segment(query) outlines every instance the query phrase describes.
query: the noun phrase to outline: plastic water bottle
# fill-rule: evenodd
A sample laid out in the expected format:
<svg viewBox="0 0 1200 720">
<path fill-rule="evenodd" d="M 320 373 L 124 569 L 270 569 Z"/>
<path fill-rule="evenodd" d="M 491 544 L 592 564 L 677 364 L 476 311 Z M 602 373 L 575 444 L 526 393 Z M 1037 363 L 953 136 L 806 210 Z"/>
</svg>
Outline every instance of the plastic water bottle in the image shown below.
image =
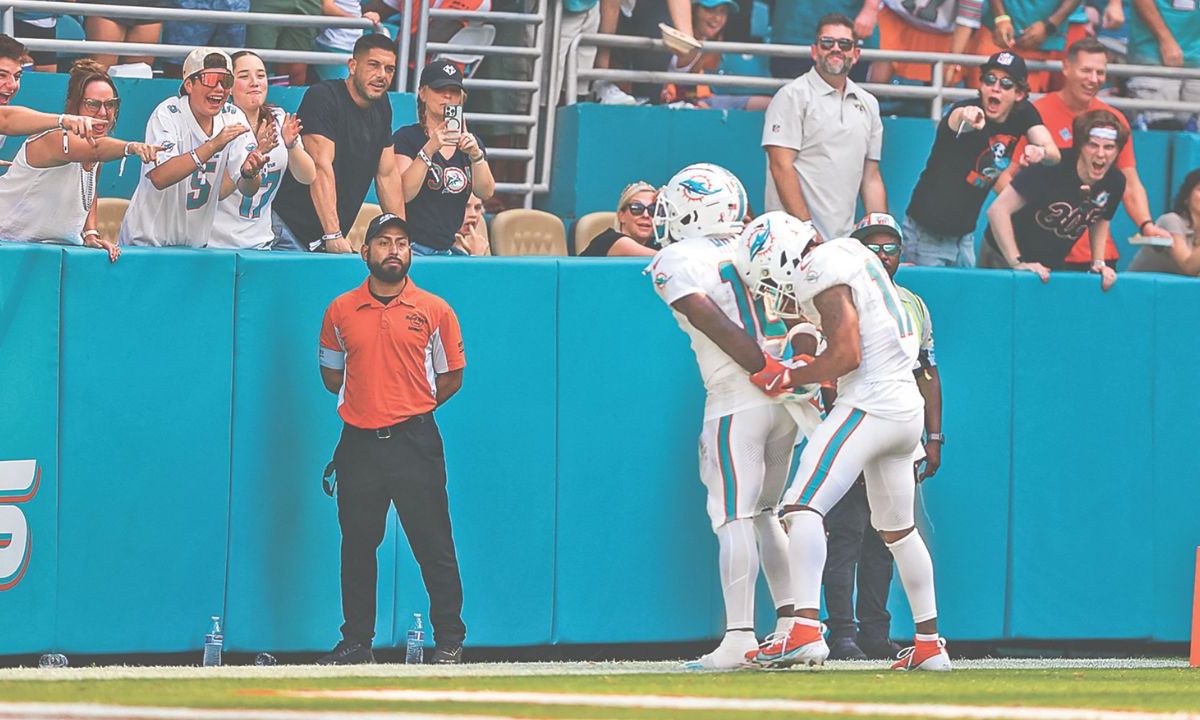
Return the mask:
<svg viewBox="0 0 1200 720">
<path fill-rule="evenodd" d="M 423 664 L 424 640 L 424 634 L 422 618 L 420 613 L 414 613 L 413 621 L 407 632 L 406 645 L 406 664 Z"/>
<path fill-rule="evenodd" d="M 212 630 L 205 637 L 203 656 L 203 666 L 208 667 L 221 666 L 222 662 L 223 638 L 223 634 L 221 629 L 219 616 L 211 616 L 212 626 Z"/>
<path fill-rule="evenodd" d="M 63 668 L 68 667 L 68 659 L 64 654 L 58 653 L 48 653 L 42 655 L 39 659 L 39 668 Z"/>
</svg>

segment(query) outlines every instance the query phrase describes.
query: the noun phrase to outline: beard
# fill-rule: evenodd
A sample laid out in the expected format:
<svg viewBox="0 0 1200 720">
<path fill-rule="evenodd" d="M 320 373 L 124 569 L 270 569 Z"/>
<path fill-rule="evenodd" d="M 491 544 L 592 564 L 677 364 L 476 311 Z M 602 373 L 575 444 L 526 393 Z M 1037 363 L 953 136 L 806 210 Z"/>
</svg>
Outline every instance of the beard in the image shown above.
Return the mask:
<svg viewBox="0 0 1200 720">
<path fill-rule="evenodd" d="M 368 261 L 368 268 L 371 275 L 382 282 L 390 284 L 398 283 L 405 279 L 409 269 L 409 264 L 400 259 L 397 265 L 385 265 L 384 261 L 376 262 Z"/>
<path fill-rule="evenodd" d="M 819 60 L 818 64 L 822 72 L 827 74 L 836 76 L 841 75 L 846 75 L 850 72 L 851 65 L 849 58 L 843 57 L 828 56 Z"/>
</svg>

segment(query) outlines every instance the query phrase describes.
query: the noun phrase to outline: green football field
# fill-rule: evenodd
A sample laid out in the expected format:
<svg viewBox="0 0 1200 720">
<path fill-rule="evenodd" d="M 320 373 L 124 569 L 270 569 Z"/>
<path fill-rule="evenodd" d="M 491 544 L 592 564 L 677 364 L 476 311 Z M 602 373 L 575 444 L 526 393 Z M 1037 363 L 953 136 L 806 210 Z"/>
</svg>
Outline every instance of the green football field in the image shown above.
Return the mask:
<svg viewBox="0 0 1200 720">
<path fill-rule="evenodd" d="M 1190 669 L 1181 661 L 963 661 L 949 674 L 890 672 L 880 663 L 832 663 L 819 670 L 682 673 L 671 663 L 565 663 L 465 665 L 454 669 L 381 664 L 367 668 L 257 667 L 193 668 L 92 668 L 57 670 L 0 670 L 0 718 L 217 718 L 292 718 L 461 716 L 503 718 L 759 718 L 814 717 L 1063 718 L 1067 720 L 1200 719 L 1200 669 Z"/>
</svg>

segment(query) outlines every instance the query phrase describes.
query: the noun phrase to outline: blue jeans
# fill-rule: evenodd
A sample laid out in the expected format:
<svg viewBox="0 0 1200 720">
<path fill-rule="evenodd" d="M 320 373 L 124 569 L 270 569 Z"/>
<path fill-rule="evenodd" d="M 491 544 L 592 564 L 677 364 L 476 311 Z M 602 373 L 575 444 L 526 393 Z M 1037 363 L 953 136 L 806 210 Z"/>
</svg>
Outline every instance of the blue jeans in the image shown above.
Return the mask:
<svg viewBox="0 0 1200 720">
<path fill-rule="evenodd" d="M 275 237 L 271 245 L 271 250 L 276 251 L 282 250 L 289 251 L 307 251 L 306 243 L 302 242 L 274 211 L 271 212 L 271 226 Z"/>
<path fill-rule="evenodd" d="M 412 254 L 422 256 L 465 256 L 468 254 L 456 246 L 446 249 L 437 249 L 415 242 L 411 243 Z"/>
<path fill-rule="evenodd" d="M 923 266 L 970 268 L 975 267 L 974 233 L 957 236 L 936 234 L 924 228 L 906 214 L 903 224 L 902 262 Z"/>
<path fill-rule="evenodd" d="M 237 24 L 223 24 L 198 22 L 169 21 L 164 23 L 162 33 L 163 44 L 184 45 L 194 47 L 209 46 L 239 48 L 245 46 L 246 26 Z M 186 9 L 249 12 L 249 0 L 171 0 L 166 7 Z"/>
</svg>

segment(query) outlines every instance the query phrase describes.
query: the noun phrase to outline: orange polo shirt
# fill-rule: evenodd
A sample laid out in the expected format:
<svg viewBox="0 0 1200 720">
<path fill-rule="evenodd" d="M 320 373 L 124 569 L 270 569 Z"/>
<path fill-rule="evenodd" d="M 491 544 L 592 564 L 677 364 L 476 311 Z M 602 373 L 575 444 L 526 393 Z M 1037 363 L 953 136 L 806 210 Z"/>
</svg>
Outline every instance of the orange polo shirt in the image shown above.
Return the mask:
<svg viewBox="0 0 1200 720">
<path fill-rule="evenodd" d="M 1076 115 L 1065 105 L 1058 92 L 1051 92 L 1032 102 L 1043 118 L 1043 123 L 1049 130 L 1057 146 L 1062 150 L 1073 146 L 1072 124 Z M 1079 263 L 1091 263 L 1090 235 L 1085 229 L 1084 234 L 1079 238 L 1066 258 L 1066 262 Z M 1123 171 L 1135 165 L 1132 137 L 1118 154 L 1115 167 Z M 1123 113 L 1097 98 L 1092 98 L 1086 111 L 1106 110 L 1114 114 L 1128 131 L 1129 125 Z M 1110 236 L 1105 252 L 1105 260 L 1115 260 L 1119 258 L 1119 254 Z M 1014 157 L 1020 157 L 1028 140 L 1022 138 L 1014 152 Z"/>
<path fill-rule="evenodd" d="M 338 413 L 351 426 L 366 429 L 388 427 L 414 416 L 432 411 L 436 406 L 436 375 L 460 369 L 466 365 L 460 326 L 455 313 L 443 299 L 417 287 L 410 277 L 400 295 L 384 306 L 370 293 L 367 282 L 335 298 L 325 312 L 319 343 L 320 366 L 336 370 L 344 369 L 345 377 L 339 396 Z"/>
</svg>

